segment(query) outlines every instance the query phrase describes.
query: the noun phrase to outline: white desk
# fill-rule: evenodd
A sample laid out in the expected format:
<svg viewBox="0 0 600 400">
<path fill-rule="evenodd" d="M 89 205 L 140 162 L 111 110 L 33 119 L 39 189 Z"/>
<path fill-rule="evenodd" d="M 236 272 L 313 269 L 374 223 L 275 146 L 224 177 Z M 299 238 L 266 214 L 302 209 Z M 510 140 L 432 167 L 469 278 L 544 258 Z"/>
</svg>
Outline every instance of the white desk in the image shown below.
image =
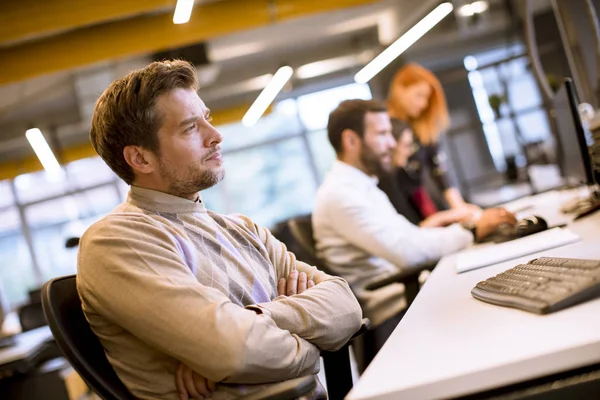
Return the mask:
<svg viewBox="0 0 600 400">
<path fill-rule="evenodd" d="M 426 399 L 454 397 L 479 392 L 600 362 L 600 298 L 545 316 L 541 316 L 518 310 L 491 305 L 471 298 L 470 291 L 478 282 L 540 255 L 600 259 L 600 212 L 569 224 L 569 228 L 582 237 L 581 242 L 492 266 L 460 274 L 455 273 L 455 256 L 444 257 L 432 273 L 397 328 L 347 397 L 348 400 L 371 399 Z M 568 197 L 549 193 L 540 195 L 542 204 L 527 212 L 552 219 L 563 218 L 557 211 L 558 207 Z"/>
<path fill-rule="evenodd" d="M 48 326 L 44 326 L 27 332 L 16 335 L 16 345 L 0 349 L 0 368 L 11 363 L 26 359 L 37 353 L 52 337 L 52 335 Z"/>
</svg>

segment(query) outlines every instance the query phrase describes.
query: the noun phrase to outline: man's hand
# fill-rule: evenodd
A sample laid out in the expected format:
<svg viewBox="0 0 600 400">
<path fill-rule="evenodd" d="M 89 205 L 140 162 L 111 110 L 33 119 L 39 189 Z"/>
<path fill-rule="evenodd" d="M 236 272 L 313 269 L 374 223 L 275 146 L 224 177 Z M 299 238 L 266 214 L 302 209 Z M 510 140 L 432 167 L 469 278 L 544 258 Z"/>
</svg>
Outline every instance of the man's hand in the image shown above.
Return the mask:
<svg viewBox="0 0 600 400">
<path fill-rule="evenodd" d="M 185 364 L 181 363 L 178 367 L 176 375 L 176 386 L 181 400 L 186 400 L 190 399 L 199 400 L 203 400 L 210 395 L 216 389 L 216 383 L 208 380 L 195 372 Z"/>
<path fill-rule="evenodd" d="M 484 210 L 480 218 L 475 223 L 477 240 L 480 240 L 497 230 L 500 225 L 507 224 L 513 226 L 515 225 L 517 221 L 515 215 L 502 208 L 492 208 Z"/>
<path fill-rule="evenodd" d="M 315 282 L 311 279 L 307 279 L 307 274 L 304 272 L 298 272 L 297 270 L 293 270 L 289 275 L 287 279 L 281 278 L 278 283 L 278 296 L 291 296 L 296 294 L 300 294 L 309 288 L 315 287 Z"/>
</svg>

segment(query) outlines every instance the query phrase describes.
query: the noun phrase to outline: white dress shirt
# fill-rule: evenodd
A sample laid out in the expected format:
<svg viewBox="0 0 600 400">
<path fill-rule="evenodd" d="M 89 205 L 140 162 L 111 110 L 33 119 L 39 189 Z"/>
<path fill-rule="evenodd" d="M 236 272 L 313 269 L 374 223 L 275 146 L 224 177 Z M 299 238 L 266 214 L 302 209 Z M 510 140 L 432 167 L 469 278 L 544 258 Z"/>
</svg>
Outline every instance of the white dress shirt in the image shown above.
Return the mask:
<svg viewBox="0 0 600 400">
<path fill-rule="evenodd" d="M 385 193 L 377 187 L 377 179 L 369 176 L 353 166 L 337 160 L 318 191 L 312 220 L 317 252 L 335 272 L 352 284 L 360 286 L 370 280 L 427 262 L 437 261 L 443 256 L 465 248 L 473 242 L 473 234 L 457 224 L 444 228 L 422 228 L 412 224 L 403 216 L 398 214 Z M 374 307 L 379 308 L 385 305 L 380 303 L 382 292 L 388 293 L 383 297 L 394 297 L 399 300 L 402 293 L 402 285 L 392 285 L 376 296 Z M 400 310 L 401 306 L 391 307 Z M 366 298 L 373 295 L 365 293 Z M 373 314 L 367 317 L 374 318 Z"/>
</svg>

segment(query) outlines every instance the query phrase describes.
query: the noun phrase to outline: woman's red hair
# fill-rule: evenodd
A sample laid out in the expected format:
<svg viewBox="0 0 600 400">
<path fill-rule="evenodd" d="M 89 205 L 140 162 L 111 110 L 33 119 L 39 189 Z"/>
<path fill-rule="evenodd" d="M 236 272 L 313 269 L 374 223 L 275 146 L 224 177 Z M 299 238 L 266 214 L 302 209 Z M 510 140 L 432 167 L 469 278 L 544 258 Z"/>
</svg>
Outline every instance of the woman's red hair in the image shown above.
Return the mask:
<svg viewBox="0 0 600 400">
<path fill-rule="evenodd" d="M 410 123 L 414 132 L 422 143 L 429 144 L 437 142 L 440 134 L 448 128 L 449 124 L 449 118 L 446 100 L 443 90 L 439 81 L 435 75 L 430 71 L 415 63 L 410 63 L 405 65 L 397 71 L 391 83 L 387 102 L 388 112 L 391 117 L 403 120 Z M 413 119 L 409 118 L 399 102 L 397 93 L 404 88 L 420 82 L 424 82 L 428 83 L 432 90 L 428 106 L 419 117 Z"/>
</svg>

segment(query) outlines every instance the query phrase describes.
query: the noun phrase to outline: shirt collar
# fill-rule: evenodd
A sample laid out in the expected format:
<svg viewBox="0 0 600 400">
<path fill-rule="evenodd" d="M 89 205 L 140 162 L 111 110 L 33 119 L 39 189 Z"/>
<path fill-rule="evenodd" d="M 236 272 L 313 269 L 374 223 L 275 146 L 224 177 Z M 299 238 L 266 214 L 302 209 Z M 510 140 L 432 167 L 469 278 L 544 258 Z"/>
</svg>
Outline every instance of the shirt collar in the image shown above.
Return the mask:
<svg viewBox="0 0 600 400">
<path fill-rule="evenodd" d="M 369 186 L 377 186 L 379 182 L 378 178 L 368 175 L 361 170 L 349 164 L 339 160 L 335 160 L 331 173 L 338 177 L 343 177 L 347 179 L 357 183 L 362 184 Z"/>
<path fill-rule="evenodd" d="M 131 186 L 128 196 L 128 202 L 143 209 L 159 212 L 176 214 L 183 213 L 206 212 L 205 206 L 201 199 L 200 193 L 197 200 L 191 200 L 179 197 L 155 190 L 135 186 Z"/>
</svg>

